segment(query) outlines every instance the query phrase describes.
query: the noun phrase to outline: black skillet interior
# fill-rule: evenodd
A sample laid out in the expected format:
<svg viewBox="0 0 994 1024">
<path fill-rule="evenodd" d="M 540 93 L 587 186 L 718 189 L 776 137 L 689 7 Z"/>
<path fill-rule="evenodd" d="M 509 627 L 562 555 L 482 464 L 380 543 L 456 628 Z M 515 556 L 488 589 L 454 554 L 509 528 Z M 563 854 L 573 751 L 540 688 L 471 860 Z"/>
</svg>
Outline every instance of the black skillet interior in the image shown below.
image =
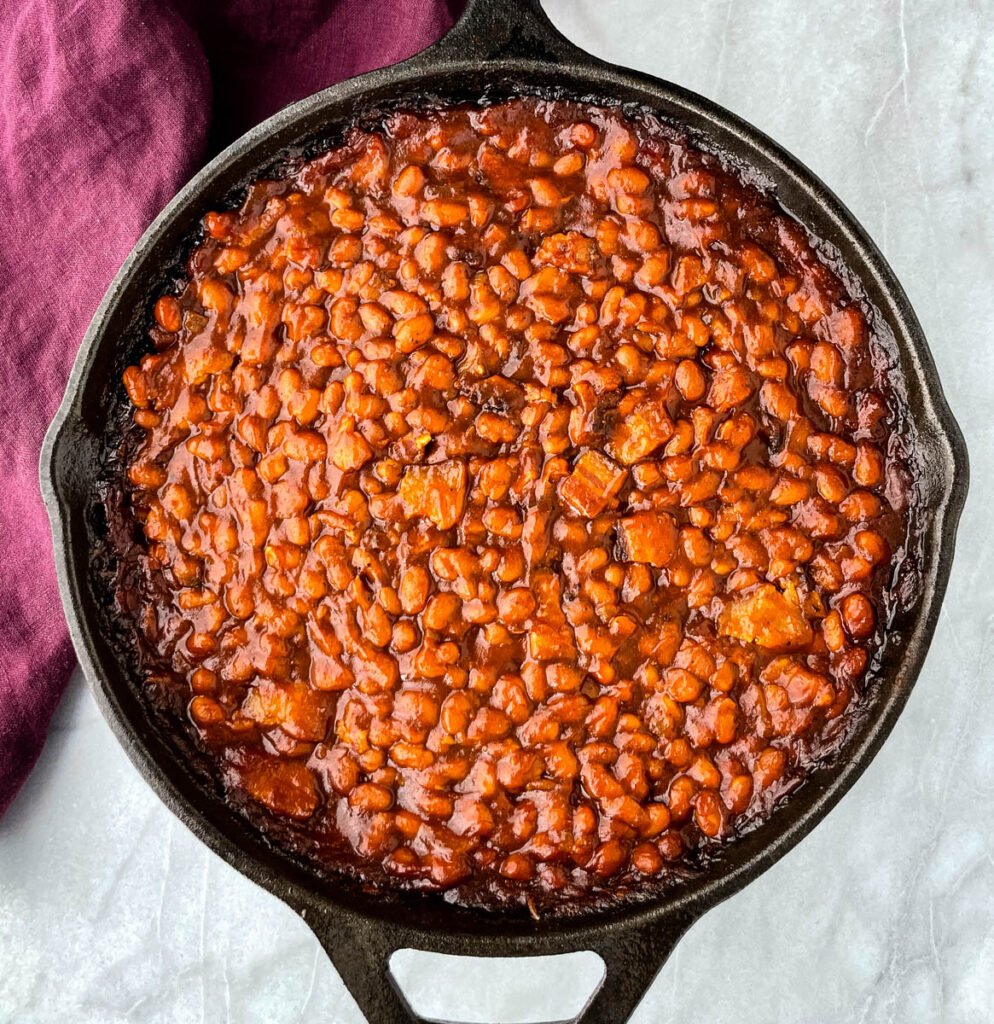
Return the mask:
<svg viewBox="0 0 994 1024">
<path fill-rule="evenodd" d="M 471 0 L 466 15 L 442 42 L 406 62 L 341 84 L 286 109 L 239 140 L 193 179 L 165 209 L 125 262 L 95 316 L 78 356 L 64 402 L 47 436 L 42 456 L 42 488 L 51 516 L 62 598 L 78 656 L 106 717 L 134 763 L 168 806 L 210 847 L 237 869 L 298 910 L 317 934 L 368 1019 L 376 1024 L 416 1020 L 392 984 L 386 961 L 394 950 L 408 947 L 454 954 L 508 956 L 595 949 L 606 963 L 606 979 L 581 1019 L 609 1024 L 626 1020 L 679 937 L 700 914 L 747 883 L 808 833 L 864 770 L 896 720 L 924 661 L 949 573 L 957 522 L 965 499 L 968 472 L 965 444 L 946 404 L 924 337 L 903 291 L 874 245 L 844 207 L 818 180 L 761 133 L 706 100 L 658 80 L 599 61 L 570 44 L 549 24 L 536 0 Z M 387 109 L 427 107 L 526 94 L 554 96 L 646 108 L 684 128 L 698 147 L 713 152 L 772 195 L 823 243 L 821 248 L 877 311 L 883 332 L 894 335 L 892 356 L 907 393 L 908 428 L 916 437 L 921 560 L 918 591 L 895 619 L 861 715 L 837 764 L 820 768 L 770 821 L 733 845 L 707 871 L 640 905 L 539 922 L 453 907 L 436 897 L 371 895 L 321 879 L 277 850 L 194 776 L 140 698 L 133 674 L 100 628 L 98 583 L 91 564 L 95 526 L 86 511 L 95 487 L 108 424 L 122 399 L 120 373 L 144 349 L 149 303 L 169 278 L 181 271 L 185 245 L 206 209 L 216 208 L 248 181 L 277 169 L 287 157 L 321 150 L 335 143 L 349 123 L 372 122 Z"/>
</svg>

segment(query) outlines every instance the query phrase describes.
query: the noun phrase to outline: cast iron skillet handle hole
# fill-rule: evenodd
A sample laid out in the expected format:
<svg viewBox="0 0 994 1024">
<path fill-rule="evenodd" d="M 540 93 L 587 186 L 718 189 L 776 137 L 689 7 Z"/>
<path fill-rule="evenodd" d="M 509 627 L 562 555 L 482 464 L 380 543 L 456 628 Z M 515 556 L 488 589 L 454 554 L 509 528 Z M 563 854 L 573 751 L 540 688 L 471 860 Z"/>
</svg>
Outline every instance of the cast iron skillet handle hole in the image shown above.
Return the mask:
<svg viewBox="0 0 994 1024">
<path fill-rule="evenodd" d="M 482 955 L 483 951 L 453 954 L 404 949 L 393 953 L 390 962 L 391 974 L 413 1012 L 420 1020 L 450 1024 L 494 1024 L 574 1024 L 604 980 L 605 966 L 600 956 L 590 950 L 493 957 Z"/>
<path fill-rule="evenodd" d="M 395 935 L 393 928 L 343 912 L 332 914 L 304 915 L 369 1024 L 446 1024 L 445 1019 L 420 1017 L 407 1002 L 390 969 L 391 957 L 398 949 L 417 948 L 417 936 L 407 933 Z M 692 918 L 671 918 L 652 921 L 635 928 L 623 922 L 606 927 L 593 939 L 579 942 L 575 949 L 587 949 L 600 956 L 604 969 L 602 980 L 578 1015 L 559 1024 L 626 1024 L 677 943 L 692 922 Z"/>
<path fill-rule="evenodd" d="M 539 0 L 468 0 L 464 13 L 451 30 L 444 38 L 414 59 L 430 63 L 450 59 L 468 61 L 515 57 L 549 63 L 561 63 L 579 60 L 590 64 L 597 60 L 575 45 L 559 32 L 545 14 Z"/>
</svg>

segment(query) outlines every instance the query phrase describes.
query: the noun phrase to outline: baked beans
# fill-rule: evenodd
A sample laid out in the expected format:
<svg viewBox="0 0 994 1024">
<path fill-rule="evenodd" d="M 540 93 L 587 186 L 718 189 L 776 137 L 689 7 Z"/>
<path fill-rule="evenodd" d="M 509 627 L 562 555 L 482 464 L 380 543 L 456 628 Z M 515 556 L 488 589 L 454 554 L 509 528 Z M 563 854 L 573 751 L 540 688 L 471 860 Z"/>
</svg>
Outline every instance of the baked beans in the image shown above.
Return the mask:
<svg viewBox="0 0 994 1024">
<path fill-rule="evenodd" d="M 803 229 L 751 186 L 652 117 L 565 102 L 523 101 L 389 116 L 376 130 L 351 130 L 339 147 L 248 188 L 240 207 L 207 213 L 183 282 L 154 302 L 151 351 L 123 374 L 135 421 L 126 462 L 129 513 L 140 525 L 128 598 L 143 640 L 148 689 L 177 699 L 230 796 L 297 851 L 375 883 L 451 890 L 460 901 L 541 903 L 666 881 L 763 816 L 839 741 L 886 620 L 888 586 L 906 527 L 907 475 L 896 452 L 897 410 L 869 315 L 817 252 Z"/>
</svg>

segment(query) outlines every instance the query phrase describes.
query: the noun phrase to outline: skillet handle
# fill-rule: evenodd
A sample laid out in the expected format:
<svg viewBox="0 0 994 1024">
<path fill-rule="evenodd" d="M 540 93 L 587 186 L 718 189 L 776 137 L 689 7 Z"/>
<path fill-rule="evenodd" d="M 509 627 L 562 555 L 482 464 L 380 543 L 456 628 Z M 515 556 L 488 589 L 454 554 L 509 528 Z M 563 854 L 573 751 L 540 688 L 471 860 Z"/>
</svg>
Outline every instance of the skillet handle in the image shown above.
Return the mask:
<svg viewBox="0 0 994 1024">
<path fill-rule="evenodd" d="M 604 978 L 587 1005 L 576 1018 L 574 1024 L 625 1024 L 635 1011 L 673 950 L 692 922 L 692 918 L 684 920 L 666 920 L 632 929 L 620 925 L 589 946 L 601 957 L 605 967 Z"/>
<path fill-rule="evenodd" d="M 389 969 L 389 959 L 399 946 L 395 941 L 391 941 L 389 929 L 378 928 L 375 923 L 343 914 L 330 916 L 319 914 L 312 919 L 305 913 L 304 920 L 311 927 L 364 1017 L 369 1024 L 421 1024 L 422 1019 L 410 1008 L 397 986 Z"/>
<path fill-rule="evenodd" d="M 407 1002 L 389 969 L 390 958 L 399 948 L 419 948 L 418 940 L 403 941 L 394 936 L 393 929 L 365 919 L 344 914 L 328 916 L 319 913 L 311 920 L 305 912 L 304 918 L 316 935 L 369 1024 L 426 1024 Z M 607 927 L 592 941 L 581 941 L 568 949 L 549 950 L 536 948 L 535 953 L 593 950 L 601 957 L 605 968 L 603 979 L 587 1004 L 571 1024 L 626 1024 L 679 940 L 694 918 L 667 919 L 635 928 L 621 924 Z M 424 945 L 446 953 L 445 945 L 429 939 Z"/>
<path fill-rule="evenodd" d="M 556 64 L 580 59 L 587 63 L 597 60 L 571 42 L 557 30 L 544 12 L 539 0 L 468 0 L 464 13 L 447 35 L 434 45 L 420 54 L 414 59 L 434 63 L 449 59 L 486 61 L 498 58 L 520 58 Z"/>
</svg>

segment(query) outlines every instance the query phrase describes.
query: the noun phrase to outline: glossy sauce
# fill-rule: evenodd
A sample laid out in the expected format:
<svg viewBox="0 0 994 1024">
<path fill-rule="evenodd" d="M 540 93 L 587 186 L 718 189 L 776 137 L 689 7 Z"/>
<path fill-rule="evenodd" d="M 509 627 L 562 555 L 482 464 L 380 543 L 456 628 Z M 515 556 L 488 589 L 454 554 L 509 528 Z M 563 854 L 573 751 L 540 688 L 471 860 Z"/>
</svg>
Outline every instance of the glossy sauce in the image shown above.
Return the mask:
<svg viewBox="0 0 994 1024">
<path fill-rule="evenodd" d="M 275 837 L 330 868 L 348 870 L 373 883 L 449 890 L 458 901 L 537 906 L 664 882 L 769 812 L 841 738 L 886 617 L 892 559 L 905 538 L 908 483 L 894 426 L 898 410 L 866 315 L 794 221 L 662 125 L 597 107 L 525 100 L 487 108 L 393 115 L 378 132 L 353 131 L 343 145 L 281 180 L 254 184 L 240 209 L 209 214 L 183 289 L 156 302 L 152 352 L 124 375 L 139 438 L 128 459 L 129 500 L 143 537 L 128 555 L 140 568 L 121 601 L 138 620 L 152 695 L 181 705 L 229 793 Z"/>
</svg>

